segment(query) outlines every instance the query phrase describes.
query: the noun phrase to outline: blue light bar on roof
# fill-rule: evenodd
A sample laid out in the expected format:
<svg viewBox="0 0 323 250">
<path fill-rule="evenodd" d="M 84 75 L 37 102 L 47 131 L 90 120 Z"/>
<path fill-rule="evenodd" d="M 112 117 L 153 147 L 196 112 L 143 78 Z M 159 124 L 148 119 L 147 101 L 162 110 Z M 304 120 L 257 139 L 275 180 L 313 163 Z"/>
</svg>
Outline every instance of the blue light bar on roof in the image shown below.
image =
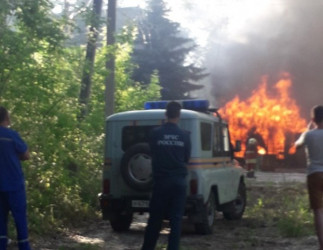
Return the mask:
<svg viewBox="0 0 323 250">
<path fill-rule="evenodd" d="M 146 110 L 153 109 L 166 109 L 166 108 L 168 101 L 148 101 L 150 102 L 145 102 L 144 107 Z"/>
<path fill-rule="evenodd" d="M 207 100 L 180 100 L 182 101 L 178 101 L 182 106 L 183 110 L 184 109 L 199 111 L 207 111 L 209 107 L 209 101 Z M 146 110 L 151 109 L 165 109 L 169 101 L 149 101 L 151 102 L 147 102 L 143 105 Z"/>
<path fill-rule="evenodd" d="M 183 100 L 181 104 L 184 109 L 200 111 L 207 111 L 209 107 L 209 101 L 207 100 Z"/>
</svg>

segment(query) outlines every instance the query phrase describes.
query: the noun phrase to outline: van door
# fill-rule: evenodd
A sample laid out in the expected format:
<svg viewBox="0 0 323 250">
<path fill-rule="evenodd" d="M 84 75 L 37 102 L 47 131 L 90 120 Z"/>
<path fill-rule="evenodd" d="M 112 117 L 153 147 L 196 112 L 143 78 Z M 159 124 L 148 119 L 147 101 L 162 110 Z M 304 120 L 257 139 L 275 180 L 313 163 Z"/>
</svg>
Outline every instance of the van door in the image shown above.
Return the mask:
<svg viewBox="0 0 323 250">
<path fill-rule="evenodd" d="M 231 155 L 229 136 L 228 128 L 225 124 L 217 123 L 213 123 L 213 156 L 216 161 L 221 162 L 221 167 L 218 171 L 221 178 L 218 183 L 219 202 L 222 203 L 228 202 L 235 198 L 233 195 L 236 190 L 232 190 L 233 181 L 235 178 L 231 175 L 233 175 L 233 171 Z"/>
<path fill-rule="evenodd" d="M 224 162 L 223 163 L 225 168 L 228 170 L 227 173 L 228 174 L 226 183 L 228 186 L 226 195 L 231 199 L 235 199 L 237 192 L 239 181 L 240 176 L 239 171 L 236 171 L 235 167 L 232 160 L 232 149 L 230 144 L 230 140 L 228 126 L 225 124 L 221 124 L 221 128 L 222 138 Z"/>
</svg>

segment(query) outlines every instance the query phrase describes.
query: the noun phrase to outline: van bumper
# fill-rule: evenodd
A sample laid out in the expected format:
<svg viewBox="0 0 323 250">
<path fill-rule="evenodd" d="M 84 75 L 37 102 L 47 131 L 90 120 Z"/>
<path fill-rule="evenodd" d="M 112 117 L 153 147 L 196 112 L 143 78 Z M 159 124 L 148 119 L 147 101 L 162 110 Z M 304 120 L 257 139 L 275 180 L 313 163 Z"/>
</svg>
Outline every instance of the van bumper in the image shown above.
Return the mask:
<svg viewBox="0 0 323 250">
<path fill-rule="evenodd" d="M 108 194 L 99 193 L 98 196 L 99 201 L 102 214 L 102 219 L 105 220 L 109 220 L 113 218 L 116 214 L 125 213 L 132 213 L 137 212 L 141 213 L 144 212 L 148 212 L 149 208 L 148 206 L 136 207 L 134 207 L 132 202 L 135 201 L 140 201 L 149 202 L 149 197 L 147 196 L 142 197 L 134 196 L 130 196 L 118 198 Z"/>
<path fill-rule="evenodd" d="M 112 196 L 112 195 L 100 193 L 98 196 L 99 201 L 102 214 L 102 220 L 109 220 L 113 218 L 116 214 L 125 213 L 132 213 L 137 212 L 141 213 L 149 211 L 149 207 L 132 207 L 132 200 L 138 200 L 149 201 L 149 197 L 136 197 L 134 196 L 117 198 Z M 205 209 L 203 195 L 196 195 L 194 196 L 188 196 L 187 199 L 185 209 L 185 213 L 188 217 L 191 222 L 196 223 L 203 221 L 201 215 Z"/>
</svg>

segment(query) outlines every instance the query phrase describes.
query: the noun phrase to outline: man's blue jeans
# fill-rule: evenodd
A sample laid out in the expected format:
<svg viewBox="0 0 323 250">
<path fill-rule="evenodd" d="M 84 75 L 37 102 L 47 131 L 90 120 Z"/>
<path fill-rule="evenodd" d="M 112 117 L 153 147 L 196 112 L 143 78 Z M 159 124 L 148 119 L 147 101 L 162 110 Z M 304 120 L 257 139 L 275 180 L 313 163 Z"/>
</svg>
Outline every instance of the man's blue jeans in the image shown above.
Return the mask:
<svg viewBox="0 0 323 250">
<path fill-rule="evenodd" d="M 184 211 L 186 199 L 186 194 L 187 184 L 185 176 L 169 176 L 165 177 L 161 177 L 154 180 L 154 186 L 152 196 L 150 202 L 150 206 L 149 210 L 150 214 L 147 227 L 146 226 L 144 242 L 141 250 L 152 250 L 155 248 L 159 235 L 161 228 L 162 222 L 166 214 L 169 214 L 170 226 L 170 234 L 168 240 L 168 250 L 178 250 L 181 232 L 182 218 Z"/>
<path fill-rule="evenodd" d="M 9 211 L 10 211 L 14 219 L 17 231 L 17 238 L 18 242 L 19 250 L 30 250 L 28 239 L 27 214 L 26 213 L 27 207 L 26 200 L 26 196 L 25 189 L 23 188 L 16 191 L 4 192 L 0 191 L 0 250 L 7 250 L 7 228 Z"/>
</svg>

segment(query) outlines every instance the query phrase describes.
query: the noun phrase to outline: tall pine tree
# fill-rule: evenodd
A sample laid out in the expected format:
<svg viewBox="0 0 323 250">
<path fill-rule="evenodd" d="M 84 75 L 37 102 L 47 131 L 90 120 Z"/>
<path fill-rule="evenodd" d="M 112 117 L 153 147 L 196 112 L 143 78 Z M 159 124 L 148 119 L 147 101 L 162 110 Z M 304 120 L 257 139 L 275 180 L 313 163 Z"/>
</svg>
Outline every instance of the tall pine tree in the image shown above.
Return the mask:
<svg viewBox="0 0 323 250">
<path fill-rule="evenodd" d="M 134 63 L 139 66 L 134 72 L 133 79 L 147 85 L 150 81 L 150 77 L 154 70 L 158 71 L 160 83 L 162 90 L 162 100 L 186 99 L 191 97 L 191 91 L 199 89 L 204 86 L 193 83 L 205 77 L 204 69 L 196 66 L 192 63 L 187 65 L 187 55 L 197 47 L 192 39 L 181 36 L 178 23 L 170 21 L 167 17 L 169 10 L 166 6 L 163 0 L 150 0 L 147 10 L 144 17 L 138 26 L 138 34 L 135 45 L 133 56 Z"/>
</svg>

